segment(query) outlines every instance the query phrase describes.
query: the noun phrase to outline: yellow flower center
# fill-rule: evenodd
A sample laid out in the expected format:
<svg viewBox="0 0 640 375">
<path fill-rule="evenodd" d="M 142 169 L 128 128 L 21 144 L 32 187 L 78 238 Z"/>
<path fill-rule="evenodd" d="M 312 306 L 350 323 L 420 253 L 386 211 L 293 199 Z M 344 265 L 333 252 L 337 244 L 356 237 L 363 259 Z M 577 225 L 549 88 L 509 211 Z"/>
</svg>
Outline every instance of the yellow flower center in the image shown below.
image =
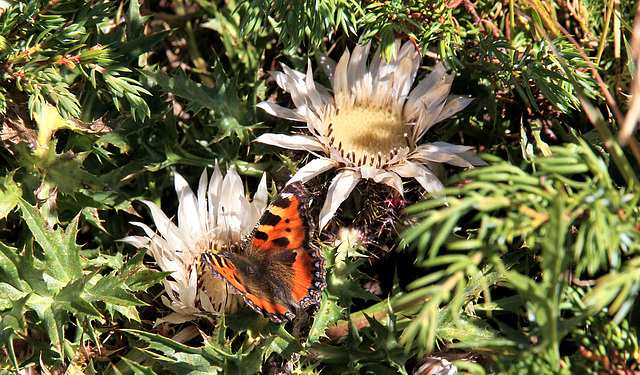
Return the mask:
<svg viewBox="0 0 640 375">
<path fill-rule="evenodd" d="M 394 114 L 390 111 L 374 106 L 362 106 L 356 105 L 348 108 L 341 108 L 338 113 L 327 121 L 327 136 L 331 141 L 332 146 L 336 147 L 338 151 L 357 165 L 370 165 L 379 167 L 381 163 L 388 161 L 394 154 L 394 150 L 407 146 L 406 134 L 409 130 L 402 120 L 401 116 Z"/>
</svg>

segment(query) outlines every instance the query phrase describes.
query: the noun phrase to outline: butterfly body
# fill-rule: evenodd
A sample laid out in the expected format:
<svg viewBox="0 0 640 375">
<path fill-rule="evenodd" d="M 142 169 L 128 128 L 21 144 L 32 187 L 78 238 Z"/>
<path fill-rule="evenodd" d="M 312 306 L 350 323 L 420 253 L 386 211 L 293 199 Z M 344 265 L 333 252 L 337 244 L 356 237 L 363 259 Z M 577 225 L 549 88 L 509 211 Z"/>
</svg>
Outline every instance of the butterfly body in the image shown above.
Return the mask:
<svg viewBox="0 0 640 375">
<path fill-rule="evenodd" d="M 308 194 L 300 182 L 289 184 L 267 209 L 246 243 L 239 252 L 223 251 L 218 254 L 208 253 L 202 255 L 214 274 L 222 278 L 243 296 L 248 305 L 277 323 L 295 317 L 294 311 L 298 308 L 305 308 L 318 302 L 325 285 L 325 261 L 319 248 L 313 244 L 314 226 L 306 207 Z"/>
</svg>

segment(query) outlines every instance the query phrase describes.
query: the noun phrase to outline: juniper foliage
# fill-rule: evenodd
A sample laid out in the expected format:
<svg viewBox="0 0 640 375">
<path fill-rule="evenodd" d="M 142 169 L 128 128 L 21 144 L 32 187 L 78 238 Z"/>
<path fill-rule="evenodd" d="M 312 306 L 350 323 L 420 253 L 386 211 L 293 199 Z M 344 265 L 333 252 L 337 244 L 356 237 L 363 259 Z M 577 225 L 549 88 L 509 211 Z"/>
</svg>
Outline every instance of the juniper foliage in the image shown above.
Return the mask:
<svg viewBox="0 0 640 375">
<path fill-rule="evenodd" d="M 631 41 L 637 2 L 440 0 L 220 1 L 124 1 L 28 0 L 0 2 L 0 112 L 3 142 L 0 187 L 0 366 L 5 372 L 148 373 L 440 373 L 451 363 L 470 373 L 590 373 L 638 371 L 638 332 L 640 197 L 637 137 L 624 147 L 615 138 L 625 114 L 632 108 L 631 87 L 636 70 Z M 234 165 L 253 191 L 264 171 L 280 187 L 305 160 L 302 152 L 272 154 L 273 149 L 252 142 L 258 134 L 296 129 L 294 123 L 275 121 L 254 107 L 268 98 L 288 107 L 290 99 L 266 74 L 283 63 L 303 72 L 323 54 L 338 58 L 344 49 L 370 41 L 391 59 L 395 39 L 412 40 L 425 56 L 418 80 L 441 58 L 456 76 L 452 93 L 477 98 L 463 112 L 428 131 L 425 141 L 445 141 L 474 146 L 491 165 L 468 171 L 451 169 L 447 188 L 440 197 L 423 196 L 415 182 L 405 182 L 407 210 L 391 208 L 389 193 L 363 183 L 344 206 L 331 230 L 319 236 L 328 263 L 327 287 L 312 323 L 276 325 L 247 308 L 216 320 L 154 327 L 153 322 L 169 313 L 159 297 L 166 273 L 159 272 L 145 253 L 117 241 L 131 233 L 130 221 L 151 221 L 139 202 L 142 198 L 160 205 L 165 212 L 176 212 L 177 202 L 171 189 L 174 170 L 193 183 L 205 166 Z M 335 239 L 337 226 L 357 228 L 361 242 L 339 245 Z M 314 182 L 319 201 L 328 178 Z"/>
</svg>

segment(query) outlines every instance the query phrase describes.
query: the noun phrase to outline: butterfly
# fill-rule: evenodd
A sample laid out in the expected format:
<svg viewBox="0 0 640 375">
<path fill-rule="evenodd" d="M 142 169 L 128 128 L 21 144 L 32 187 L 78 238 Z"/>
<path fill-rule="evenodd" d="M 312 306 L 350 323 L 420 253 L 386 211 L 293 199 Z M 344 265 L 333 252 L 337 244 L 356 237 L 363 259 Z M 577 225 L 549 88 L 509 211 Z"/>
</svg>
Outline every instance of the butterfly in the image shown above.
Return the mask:
<svg viewBox="0 0 640 375">
<path fill-rule="evenodd" d="M 215 276 L 221 277 L 241 294 L 248 305 L 274 322 L 278 323 L 295 318 L 295 308 L 304 308 L 317 303 L 326 284 L 325 275 L 325 260 L 320 250 L 312 241 L 316 229 L 307 209 L 308 198 L 309 194 L 300 182 L 295 182 L 286 186 L 264 213 L 253 232 L 239 252 L 235 252 L 224 250 L 219 253 L 204 253 L 203 258 Z"/>
</svg>

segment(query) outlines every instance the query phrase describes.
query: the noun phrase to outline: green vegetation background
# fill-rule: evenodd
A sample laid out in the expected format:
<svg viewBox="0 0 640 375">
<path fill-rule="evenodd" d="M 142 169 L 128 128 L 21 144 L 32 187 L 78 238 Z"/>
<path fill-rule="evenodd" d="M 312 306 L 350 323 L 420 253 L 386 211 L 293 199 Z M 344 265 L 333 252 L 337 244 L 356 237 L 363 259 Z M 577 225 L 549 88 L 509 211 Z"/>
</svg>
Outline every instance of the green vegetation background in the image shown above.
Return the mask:
<svg viewBox="0 0 640 375">
<path fill-rule="evenodd" d="M 637 69 L 632 46 L 636 2 L 599 0 L 358 1 L 354 0 L 298 1 L 105 1 L 0 1 L 0 112 L 2 119 L 0 194 L 0 369 L 9 373 L 28 368 L 33 372 L 102 374 L 221 373 L 414 373 L 428 358 L 468 358 L 455 364 L 471 373 L 608 373 L 638 370 L 638 289 L 640 285 L 638 149 L 634 135 L 623 144 L 615 138 L 633 102 L 631 85 Z M 426 138 L 475 146 L 491 166 L 470 171 L 451 170 L 445 199 L 427 199 L 410 181 L 407 211 L 399 212 L 381 206 L 382 195 L 368 195 L 366 182 L 321 239 L 328 243 L 336 229 L 351 222 L 364 233 L 365 244 L 335 265 L 336 248 L 324 247 L 329 267 L 328 286 L 314 324 L 302 339 L 293 336 L 289 325 L 275 326 L 247 308 L 212 325 L 197 324 L 203 334 L 183 344 L 171 338 L 187 326 L 152 325 L 168 312 L 159 299 L 162 277 L 145 254 L 116 241 L 134 232 L 129 221 L 151 221 L 138 199 L 155 201 L 169 216 L 177 207 L 171 171 L 177 171 L 193 184 L 203 168 L 215 164 L 235 166 L 253 192 L 263 171 L 280 188 L 305 155 L 274 150 L 251 141 L 264 132 L 284 132 L 292 126 L 255 109 L 257 103 L 272 97 L 286 107 L 289 100 L 266 74 L 283 63 L 302 71 L 322 53 L 337 57 L 360 40 L 371 40 L 389 54 L 395 38 L 414 41 L 425 52 L 420 77 L 428 72 L 439 54 L 457 75 L 452 92 L 477 98 L 465 111 L 435 127 Z"/>
</svg>

